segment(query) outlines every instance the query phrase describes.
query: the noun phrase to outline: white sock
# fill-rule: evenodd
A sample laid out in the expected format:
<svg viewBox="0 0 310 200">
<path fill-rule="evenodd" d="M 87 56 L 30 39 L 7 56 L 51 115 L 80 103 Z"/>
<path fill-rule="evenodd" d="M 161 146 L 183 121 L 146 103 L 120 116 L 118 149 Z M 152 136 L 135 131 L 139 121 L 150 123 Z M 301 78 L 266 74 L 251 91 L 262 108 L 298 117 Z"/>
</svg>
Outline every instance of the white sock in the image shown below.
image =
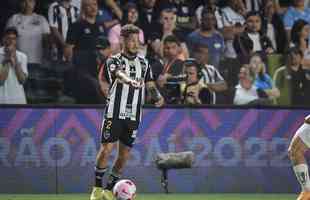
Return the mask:
<svg viewBox="0 0 310 200">
<path fill-rule="evenodd" d="M 297 178 L 297 179 L 301 186 L 303 191 L 305 190 L 310 191 L 310 182 L 309 178 L 308 165 L 306 164 L 299 164 L 295 166 L 294 165 L 293 169 Z"/>
</svg>

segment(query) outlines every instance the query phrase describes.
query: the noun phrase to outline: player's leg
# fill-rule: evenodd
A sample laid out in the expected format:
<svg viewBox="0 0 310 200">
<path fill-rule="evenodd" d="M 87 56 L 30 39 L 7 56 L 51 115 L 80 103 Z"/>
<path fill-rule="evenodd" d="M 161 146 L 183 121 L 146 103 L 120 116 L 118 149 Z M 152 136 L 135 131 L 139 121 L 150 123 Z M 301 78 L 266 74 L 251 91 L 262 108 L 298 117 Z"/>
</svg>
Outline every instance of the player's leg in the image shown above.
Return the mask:
<svg viewBox="0 0 310 200">
<path fill-rule="evenodd" d="M 108 169 L 108 160 L 114 147 L 115 143 L 102 143 L 96 157 L 95 176 L 95 186 L 98 187 L 102 187 L 102 179 L 105 173 Z"/>
<path fill-rule="evenodd" d="M 129 147 L 125 145 L 121 142 L 119 140 L 118 145 L 118 151 L 117 156 L 111 171 L 109 175 L 107 184 L 102 194 L 104 200 L 111 200 L 114 198 L 112 192 L 114 186 L 120 178 L 123 170 L 129 158 L 130 152 L 131 147 Z"/>
<path fill-rule="evenodd" d="M 121 175 L 126 164 L 129 159 L 130 155 L 131 147 L 130 147 L 126 145 L 121 142 L 119 142 L 118 145 L 118 153 L 114 164 L 108 179 L 108 183 L 107 184 L 106 189 L 111 190 L 112 190 L 117 181 L 120 179 Z"/>
<path fill-rule="evenodd" d="M 93 188 L 91 195 L 90 200 L 102 200 L 103 195 L 102 192 L 103 191 L 102 184 L 102 179 L 104 175 L 108 169 L 107 165 L 108 161 L 108 159 L 112 151 L 114 144 L 115 143 L 103 143 L 105 144 L 101 144 L 101 145 L 96 158 L 95 175 L 95 185 Z"/>
<path fill-rule="evenodd" d="M 110 119 L 106 119 L 105 121 L 104 119 L 103 125 L 101 131 L 101 145 L 96 157 L 95 176 L 95 185 L 93 188 L 91 195 L 90 200 L 102 200 L 103 196 L 102 191 L 103 193 L 102 184 L 102 179 L 104 175 L 108 169 L 108 159 L 118 138 L 118 135 L 114 132 L 117 132 L 117 130 L 113 130 L 113 124 L 115 126 L 114 127 L 118 127 L 116 123 Z"/>
<path fill-rule="evenodd" d="M 112 190 L 117 181 L 120 179 L 121 175 L 126 164 L 130 157 L 131 147 L 132 149 L 135 140 L 139 123 L 127 120 L 123 120 L 122 122 L 123 130 L 119 137 L 118 150 L 117 156 L 112 169 L 109 177 L 108 182 L 106 189 L 111 190 Z"/>
<path fill-rule="evenodd" d="M 300 184 L 302 189 L 302 193 L 299 195 L 298 200 L 310 200 L 310 183 L 308 167 L 304 154 L 309 149 L 310 145 L 310 125 L 308 124 L 303 124 L 297 131 L 292 140 L 288 151 L 289 153 L 289 157 L 292 163 L 294 171 L 298 181 Z"/>
</svg>

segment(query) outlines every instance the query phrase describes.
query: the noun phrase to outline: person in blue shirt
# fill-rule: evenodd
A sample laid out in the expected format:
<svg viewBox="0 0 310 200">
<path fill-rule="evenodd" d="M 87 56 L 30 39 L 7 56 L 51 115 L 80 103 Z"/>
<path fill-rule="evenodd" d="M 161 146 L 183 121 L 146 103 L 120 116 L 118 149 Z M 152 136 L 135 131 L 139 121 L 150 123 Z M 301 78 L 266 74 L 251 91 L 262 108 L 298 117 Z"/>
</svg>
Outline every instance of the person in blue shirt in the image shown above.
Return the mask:
<svg viewBox="0 0 310 200">
<path fill-rule="evenodd" d="M 224 49 L 224 39 L 221 33 L 217 31 L 216 26 L 217 21 L 216 20 L 215 14 L 208 9 L 204 8 L 201 15 L 201 21 L 200 28 L 197 30 L 188 35 L 187 40 L 187 44 L 190 50 L 193 51 L 193 47 L 195 47 L 195 45 L 200 44 L 204 45 L 208 48 L 209 52 L 209 60 L 210 64 L 214 66 L 216 68 L 218 68 L 221 57 L 223 55 Z"/>
<path fill-rule="evenodd" d="M 273 81 L 271 77 L 266 71 L 266 66 L 261 57 L 259 54 L 253 54 L 250 59 L 249 67 L 256 75 L 256 77 L 254 81 L 254 85 L 259 89 L 261 89 L 265 91 L 269 98 L 272 98 L 270 99 L 276 98 L 280 96 L 280 92 L 279 91 L 274 85 Z"/>
<path fill-rule="evenodd" d="M 302 19 L 309 23 L 310 23 L 310 8 L 306 7 L 305 6 L 305 1 L 303 0 L 293 0 L 293 6 L 290 6 L 285 14 L 283 19 L 285 28 L 290 39 L 290 32 L 293 26 L 296 21 Z"/>
</svg>

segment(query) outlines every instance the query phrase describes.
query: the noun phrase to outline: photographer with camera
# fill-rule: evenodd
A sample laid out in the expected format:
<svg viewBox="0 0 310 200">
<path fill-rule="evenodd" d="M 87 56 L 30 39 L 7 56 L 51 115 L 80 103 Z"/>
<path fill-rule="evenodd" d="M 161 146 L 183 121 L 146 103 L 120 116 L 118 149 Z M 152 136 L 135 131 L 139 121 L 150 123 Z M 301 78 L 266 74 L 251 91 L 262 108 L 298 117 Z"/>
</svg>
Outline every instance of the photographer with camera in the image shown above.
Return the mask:
<svg viewBox="0 0 310 200">
<path fill-rule="evenodd" d="M 167 104 L 176 104 L 178 103 L 178 99 L 174 91 L 175 91 L 178 84 L 175 84 L 176 81 L 173 79 L 177 79 L 178 77 L 183 75 L 183 61 L 178 57 L 181 52 L 181 46 L 180 42 L 177 37 L 173 36 L 174 35 L 169 35 L 164 39 L 163 44 L 163 55 L 164 65 L 163 69 L 161 73 L 156 81 L 157 85 Z"/>
<path fill-rule="evenodd" d="M 180 83 L 181 95 L 182 103 L 185 104 L 195 105 L 200 104 L 207 104 L 210 102 L 211 98 L 211 94 L 209 90 L 207 88 L 205 84 L 204 84 L 200 81 L 203 75 L 201 65 L 194 59 L 190 58 L 186 60 L 185 60 L 183 65 L 186 77 L 184 82 Z"/>
<path fill-rule="evenodd" d="M 27 56 L 23 53 L 16 50 L 16 45 L 17 41 L 18 33 L 16 29 L 12 27 L 8 27 L 5 31 L 3 35 L 3 46 L 0 50 L 0 104 L 26 104 L 26 98 L 24 89 L 23 85 L 25 82 L 28 74 L 27 65 Z"/>
</svg>

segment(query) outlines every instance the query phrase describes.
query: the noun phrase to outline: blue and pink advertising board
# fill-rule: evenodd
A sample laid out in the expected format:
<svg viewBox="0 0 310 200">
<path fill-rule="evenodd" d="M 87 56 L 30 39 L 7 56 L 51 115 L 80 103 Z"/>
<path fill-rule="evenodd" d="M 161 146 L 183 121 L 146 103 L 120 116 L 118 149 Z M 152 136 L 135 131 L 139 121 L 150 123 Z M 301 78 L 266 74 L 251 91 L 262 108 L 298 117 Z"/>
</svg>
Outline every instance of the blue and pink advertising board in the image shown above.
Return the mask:
<svg viewBox="0 0 310 200">
<path fill-rule="evenodd" d="M 163 192 L 160 183 L 161 172 L 155 167 L 154 160 L 157 153 L 164 152 L 179 152 L 191 150 L 195 153 L 196 160 L 192 169 L 170 170 L 168 174 L 169 178 L 169 188 L 171 192 L 259 192 L 267 193 L 274 192 L 298 192 L 299 188 L 287 156 L 287 150 L 290 139 L 310 110 L 256 109 L 203 108 L 195 109 L 170 108 L 158 109 L 146 108 L 144 112 L 143 122 L 140 127 L 137 140 L 132 152 L 132 156 L 124 173 L 124 177 L 132 179 L 137 184 L 139 192 Z M 59 108 L 1 108 L 0 116 L 0 193 L 55 193 L 88 192 L 92 185 L 94 177 L 93 171 L 96 153 L 99 147 L 100 129 L 102 118 L 102 109 L 70 108 L 63 109 Z M 111 158 L 113 161 L 114 153 Z"/>
</svg>

